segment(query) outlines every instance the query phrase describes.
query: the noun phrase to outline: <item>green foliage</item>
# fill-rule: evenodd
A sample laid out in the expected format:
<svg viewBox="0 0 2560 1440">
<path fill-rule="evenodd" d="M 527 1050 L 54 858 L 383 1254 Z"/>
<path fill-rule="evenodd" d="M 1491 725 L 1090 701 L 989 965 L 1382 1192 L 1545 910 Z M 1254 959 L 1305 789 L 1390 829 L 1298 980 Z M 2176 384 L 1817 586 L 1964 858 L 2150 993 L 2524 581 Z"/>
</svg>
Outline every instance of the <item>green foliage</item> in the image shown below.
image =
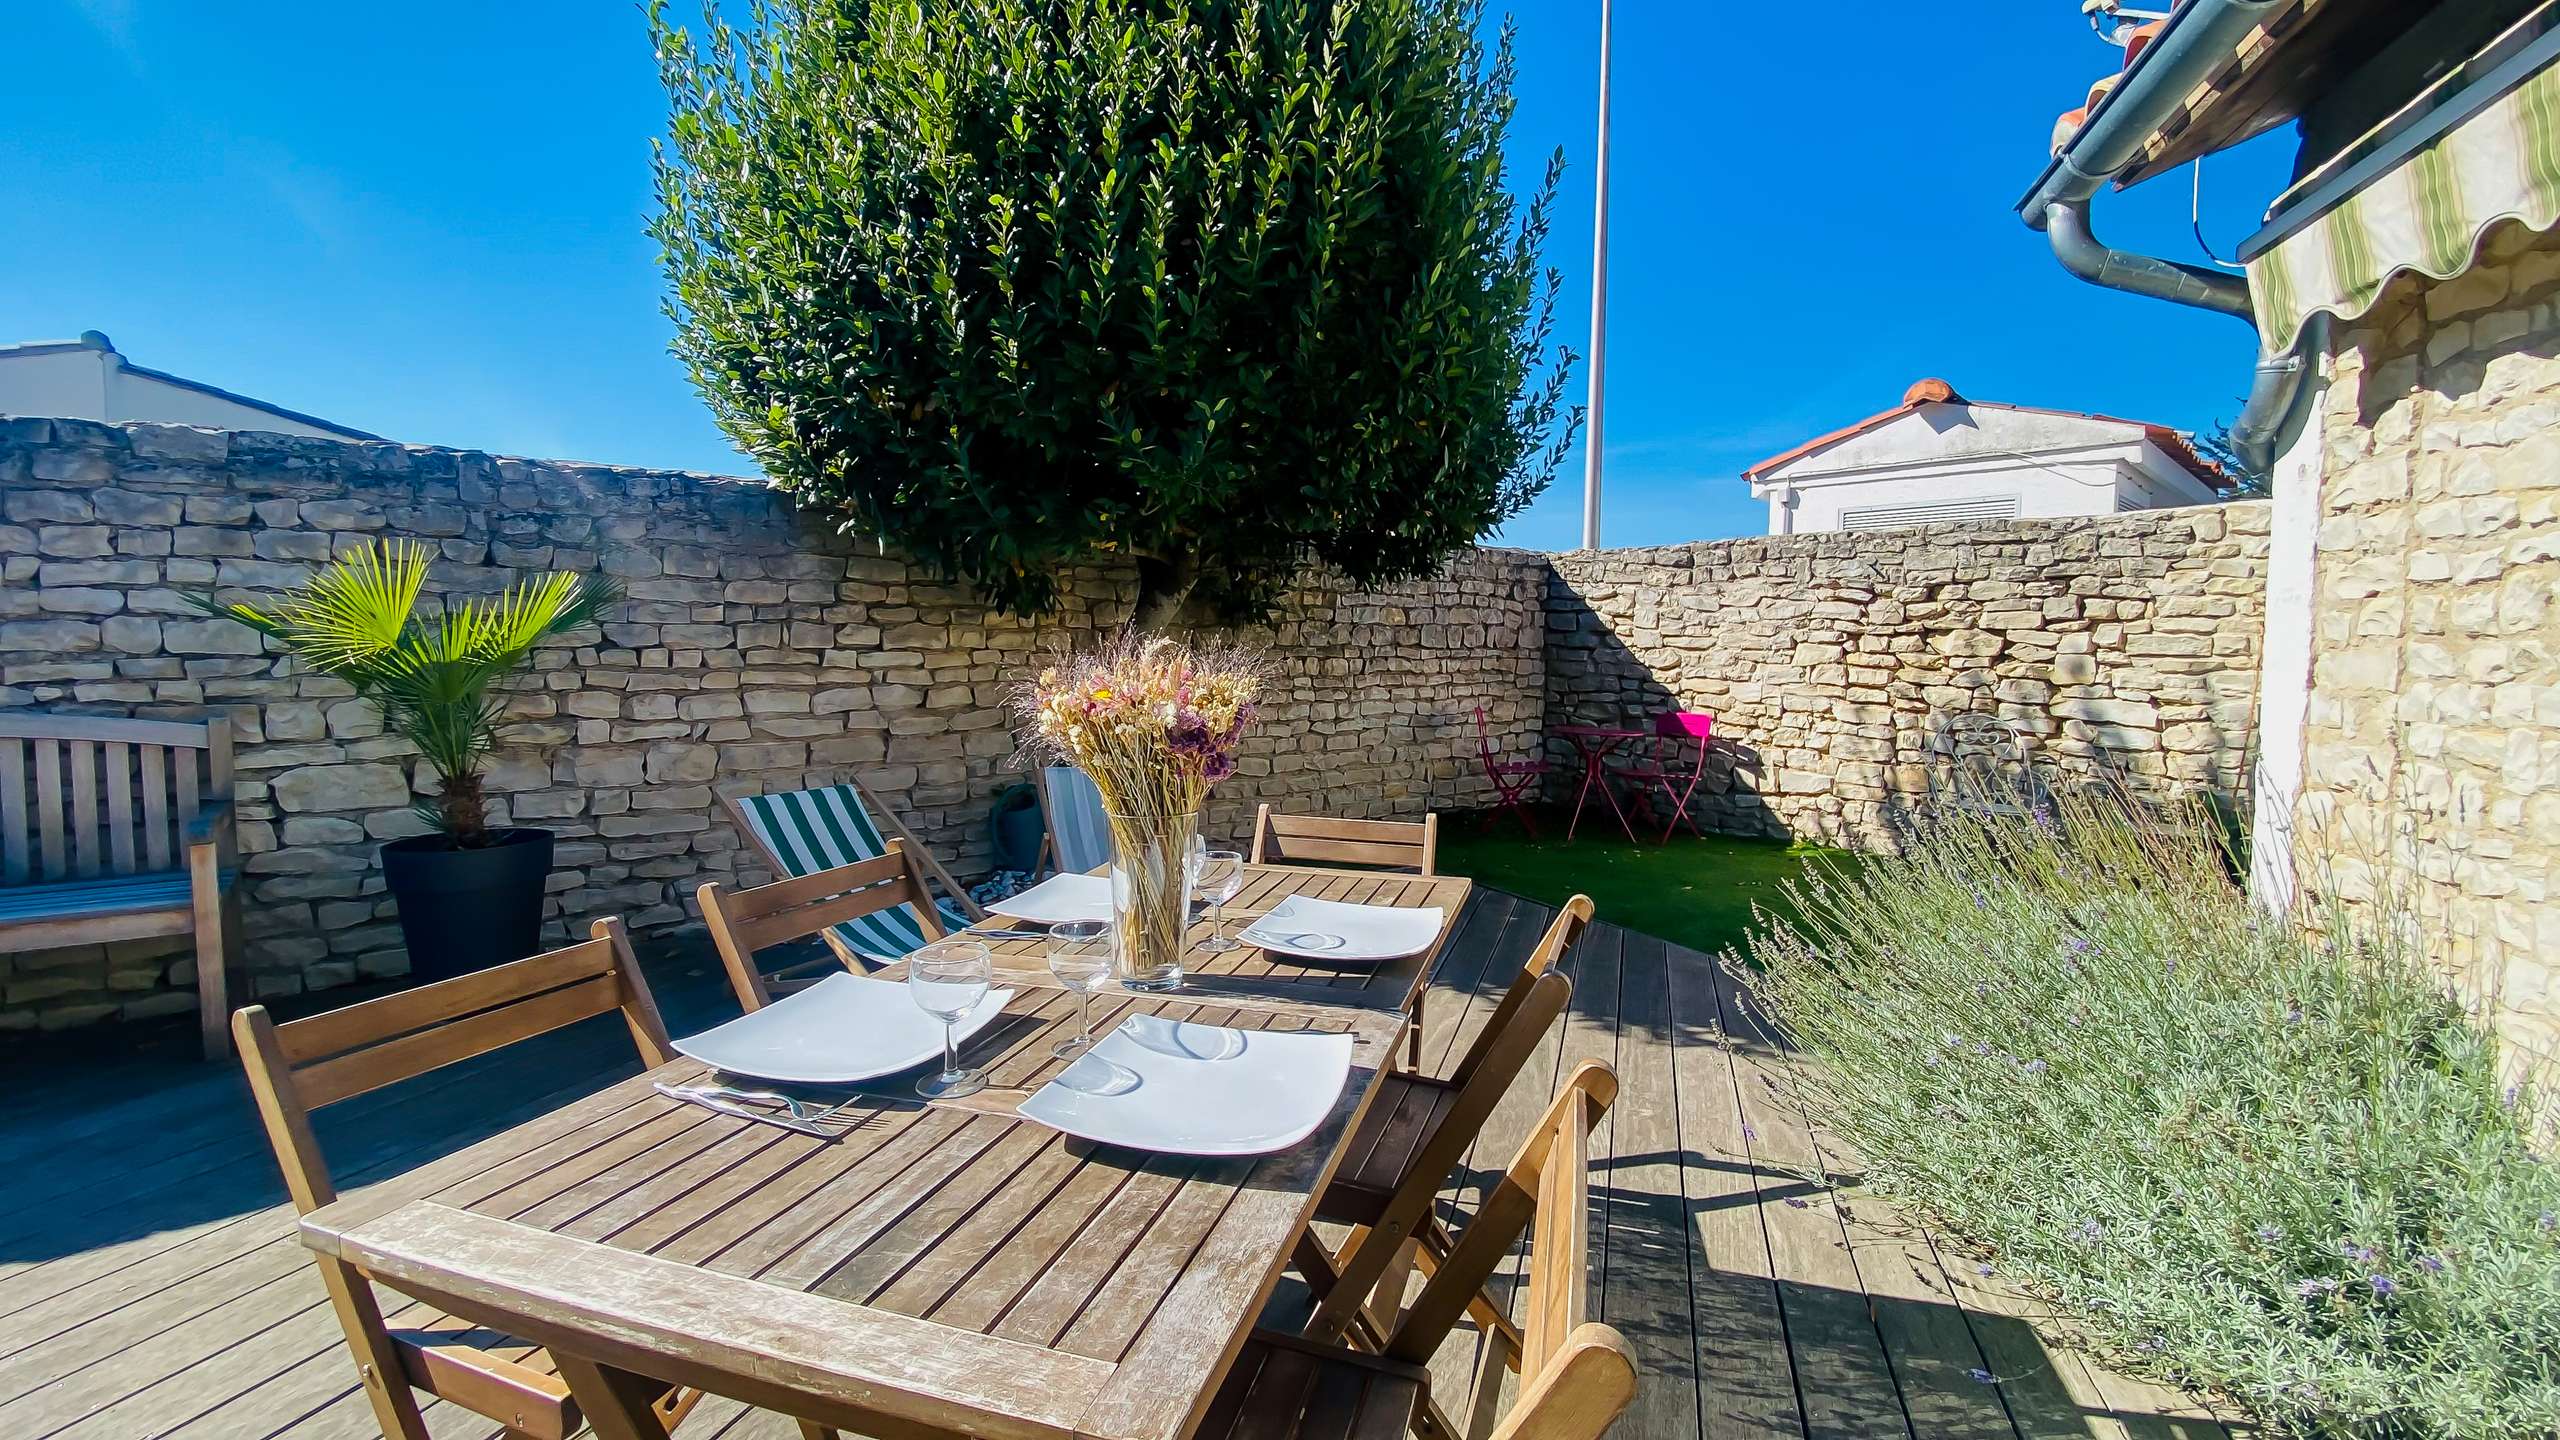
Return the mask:
<svg viewBox="0 0 2560 1440">
<path fill-rule="evenodd" d="M 243 603 L 223 606 L 208 595 L 189 597 L 205 612 L 238 620 L 281 643 L 303 664 L 344 681 L 382 710 L 387 725 L 415 745 L 441 779 L 439 799 L 418 809 L 460 847 L 488 841 L 480 768 L 492 748 L 500 704 L 490 693 L 494 683 L 520 666 L 540 643 L 592 624 L 619 598 L 608 581 L 563 573 L 520 581 L 495 597 L 451 601 L 440 616 L 422 617 L 416 612 L 433 552 L 414 542 L 381 542 L 350 550 L 302 587 L 265 608 Z"/>
<path fill-rule="evenodd" d="M 1538 264 L 1561 155 L 1524 208 L 1504 189 L 1501 141 L 1512 110 L 1509 35 L 1489 58 L 1476 38 L 1482 0 L 761 0 L 733 28 L 714 12 L 699 42 L 668 20 L 661 0 L 650 14 L 672 116 L 658 166 L 661 241 L 682 357 L 728 435 L 809 511 L 888 542 L 1022 614 L 1052 605 L 1062 568 L 1103 555 L 1136 559 L 1147 590 L 1141 622 L 1161 622 L 1193 592 L 1227 618 L 1257 617 L 1311 558 L 1364 585 L 1418 577 L 1522 509 L 1548 481 L 1580 418 L 1560 398 L 1572 357 L 1548 346 L 1555 277 Z"/>
<path fill-rule="evenodd" d="M 2235 483 L 2227 495 L 2233 499 L 2265 498 L 2272 493 L 2271 476 L 2265 471 L 2249 464 L 2232 445 L 2229 422 L 2218 420 L 2194 436 L 2194 447 L 2200 455 L 2220 466 Z"/>
<path fill-rule="evenodd" d="M 2551 1138 L 2542 1104 L 2484 1027 L 2442 989 L 2399 920 L 2355 938 L 2334 911 L 2312 932 L 2263 914 L 2229 883 L 2208 815 L 2142 816 L 2118 794 L 2079 794 L 2032 820 L 1958 812 L 1927 828 L 1907 855 L 1803 887 L 1797 914 L 1751 942 L 1756 968 L 1733 967 L 1807 1057 L 1802 1098 L 1866 1160 L 1869 1185 L 1927 1218 L 1992 1272 L 2054 1301 L 2058 1324 L 2123 1368 L 2202 1390 L 2291 1433 L 2343 1437 L 2552 1436 L 2560 1416 L 2560 1178 L 2531 1148 Z"/>
</svg>

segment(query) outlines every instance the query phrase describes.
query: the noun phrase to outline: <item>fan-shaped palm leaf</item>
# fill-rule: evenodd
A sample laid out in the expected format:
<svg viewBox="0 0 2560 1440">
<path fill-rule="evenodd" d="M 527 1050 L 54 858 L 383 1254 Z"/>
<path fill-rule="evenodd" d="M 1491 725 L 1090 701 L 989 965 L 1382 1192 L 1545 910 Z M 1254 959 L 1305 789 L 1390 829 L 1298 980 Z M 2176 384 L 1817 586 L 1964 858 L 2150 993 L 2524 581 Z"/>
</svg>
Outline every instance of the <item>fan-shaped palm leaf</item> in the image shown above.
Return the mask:
<svg viewBox="0 0 2560 1440">
<path fill-rule="evenodd" d="M 383 710 L 387 725 L 411 741 L 444 781 L 444 796 L 432 813 L 460 844 L 477 843 L 480 834 L 479 763 L 493 747 L 501 706 L 489 690 L 544 641 L 594 623 L 620 596 L 608 581 L 562 573 L 519 581 L 494 598 L 456 600 L 440 618 L 420 619 L 417 608 L 433 552 L 408 541 L 363 545 L 341 556 L 309 583 L 267 607 L 219 604 L 208 595 L 189 597 L 204 612 L 227 616 L 274 638 L 310 667 L 344 680 Z"/>
</svg>

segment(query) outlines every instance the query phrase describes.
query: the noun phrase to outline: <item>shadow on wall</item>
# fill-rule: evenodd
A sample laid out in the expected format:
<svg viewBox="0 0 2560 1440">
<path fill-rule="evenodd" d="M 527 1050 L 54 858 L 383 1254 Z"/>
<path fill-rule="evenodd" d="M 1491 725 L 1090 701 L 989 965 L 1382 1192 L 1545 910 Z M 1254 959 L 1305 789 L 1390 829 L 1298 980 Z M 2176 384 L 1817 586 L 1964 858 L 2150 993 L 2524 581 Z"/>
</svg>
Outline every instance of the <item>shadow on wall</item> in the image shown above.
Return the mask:
<svg viewBox="0 0 2560 1440">
<path fill-rule="evenodd" d="M 2220 792 L 2242 809 L 2253 736 L 2267 518 L 2263 504 L 2243 503 L 2068 521 L 2007 521 L 1555 555 L 1547 599 L 1550 798 L 1570 803 L 1585 778 L 1582 753 L 1554 727 L 1577 723 L 1647 728 L 1656 714 L 1680 708 L 1713 714 L 1717 738 L 1688 817 L 1709 832 L 1891 849 L 1903 818 L 1943 788 L 1952 773 L 1997 757 L 2005 768 L 2123 781 L 2137 793 Z"/>
<path fill-rule="evenodd" d="M 1586 751 L 1557 728 L 1578 725 L 1650 730 L 1655 716 L 1687 708 L 1714 712 L 1712 705 L 1685 698 L 1574 593 L 1559 573 L 1550 580 L 1545 758 L 1550 767 L 1545 800 L 1571 806 L 1587 783 Z M 1708 742 L 1704 772 L 1686 808 L 1687 818 L 1708 833 L 1793 841 L 1798 834 L 1769 803 L 1773 776 L 1758 745 L 1727 732 L 1726 717 L 1718 714 L 1715 736 Z M 1612 765 L 1651 746 L 1651 740 L 1632 741 L 1604 761 Z M 1812 784 L 1809 777 L 1778 780 L 1778 784 Z M 1571 623 L 1558 625 L 1559 602 Z M 1589 804 L 1606 805 L 1596 787 Z"/>
</svg>

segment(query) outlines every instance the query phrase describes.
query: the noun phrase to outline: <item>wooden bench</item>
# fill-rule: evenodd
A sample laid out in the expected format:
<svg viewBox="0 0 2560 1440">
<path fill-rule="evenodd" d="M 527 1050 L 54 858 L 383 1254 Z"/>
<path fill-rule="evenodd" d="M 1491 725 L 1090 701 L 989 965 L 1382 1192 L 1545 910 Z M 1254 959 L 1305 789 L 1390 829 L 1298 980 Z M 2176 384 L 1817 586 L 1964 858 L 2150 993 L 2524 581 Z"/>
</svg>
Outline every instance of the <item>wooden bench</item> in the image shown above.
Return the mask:
<svg viewBox="0 0 2560 1440">
<path fill-rule="evenodd" d="M 228 936 L 237 930 L 231 868 L 236 852 L 231 824 L 232 742 L 228 720 L 193 723 L 0 711 L 0 954 L 193 934 L 201 1032 L 208 1059 L 228 1054 Z"/>
</svg>

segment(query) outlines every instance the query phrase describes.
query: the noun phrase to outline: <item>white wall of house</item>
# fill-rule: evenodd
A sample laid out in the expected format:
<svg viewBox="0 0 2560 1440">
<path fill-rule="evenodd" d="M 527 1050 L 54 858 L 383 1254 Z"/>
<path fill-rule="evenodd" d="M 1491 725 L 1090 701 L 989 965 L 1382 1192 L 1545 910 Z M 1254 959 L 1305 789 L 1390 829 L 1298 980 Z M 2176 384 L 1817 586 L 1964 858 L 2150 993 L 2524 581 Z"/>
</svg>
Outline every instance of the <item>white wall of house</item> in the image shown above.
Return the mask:
<svg viewBox="0 0 2560 1440">
<path fill-rule="evenodd" d="M 0 414 L 71 418 L 111 423 L 142 421 L 339 439 L 364 438 L 361 432 L 333 426 L 249 399 L 170 379 L 134 368 L 95 331 L 77 340 L 0 347 Z"/>
<path fill-rule="evenodd" d="M 2211 503 L 2220 496 L 2135 424 L 1948 402 L 1924 406 L 1764 472 L 1753 478 L 1754 495 L 1770 504 L 1770 534 L 1877 528 L 1948 520 L 2093 516 L 2129 510 Z"/>
</svg>

